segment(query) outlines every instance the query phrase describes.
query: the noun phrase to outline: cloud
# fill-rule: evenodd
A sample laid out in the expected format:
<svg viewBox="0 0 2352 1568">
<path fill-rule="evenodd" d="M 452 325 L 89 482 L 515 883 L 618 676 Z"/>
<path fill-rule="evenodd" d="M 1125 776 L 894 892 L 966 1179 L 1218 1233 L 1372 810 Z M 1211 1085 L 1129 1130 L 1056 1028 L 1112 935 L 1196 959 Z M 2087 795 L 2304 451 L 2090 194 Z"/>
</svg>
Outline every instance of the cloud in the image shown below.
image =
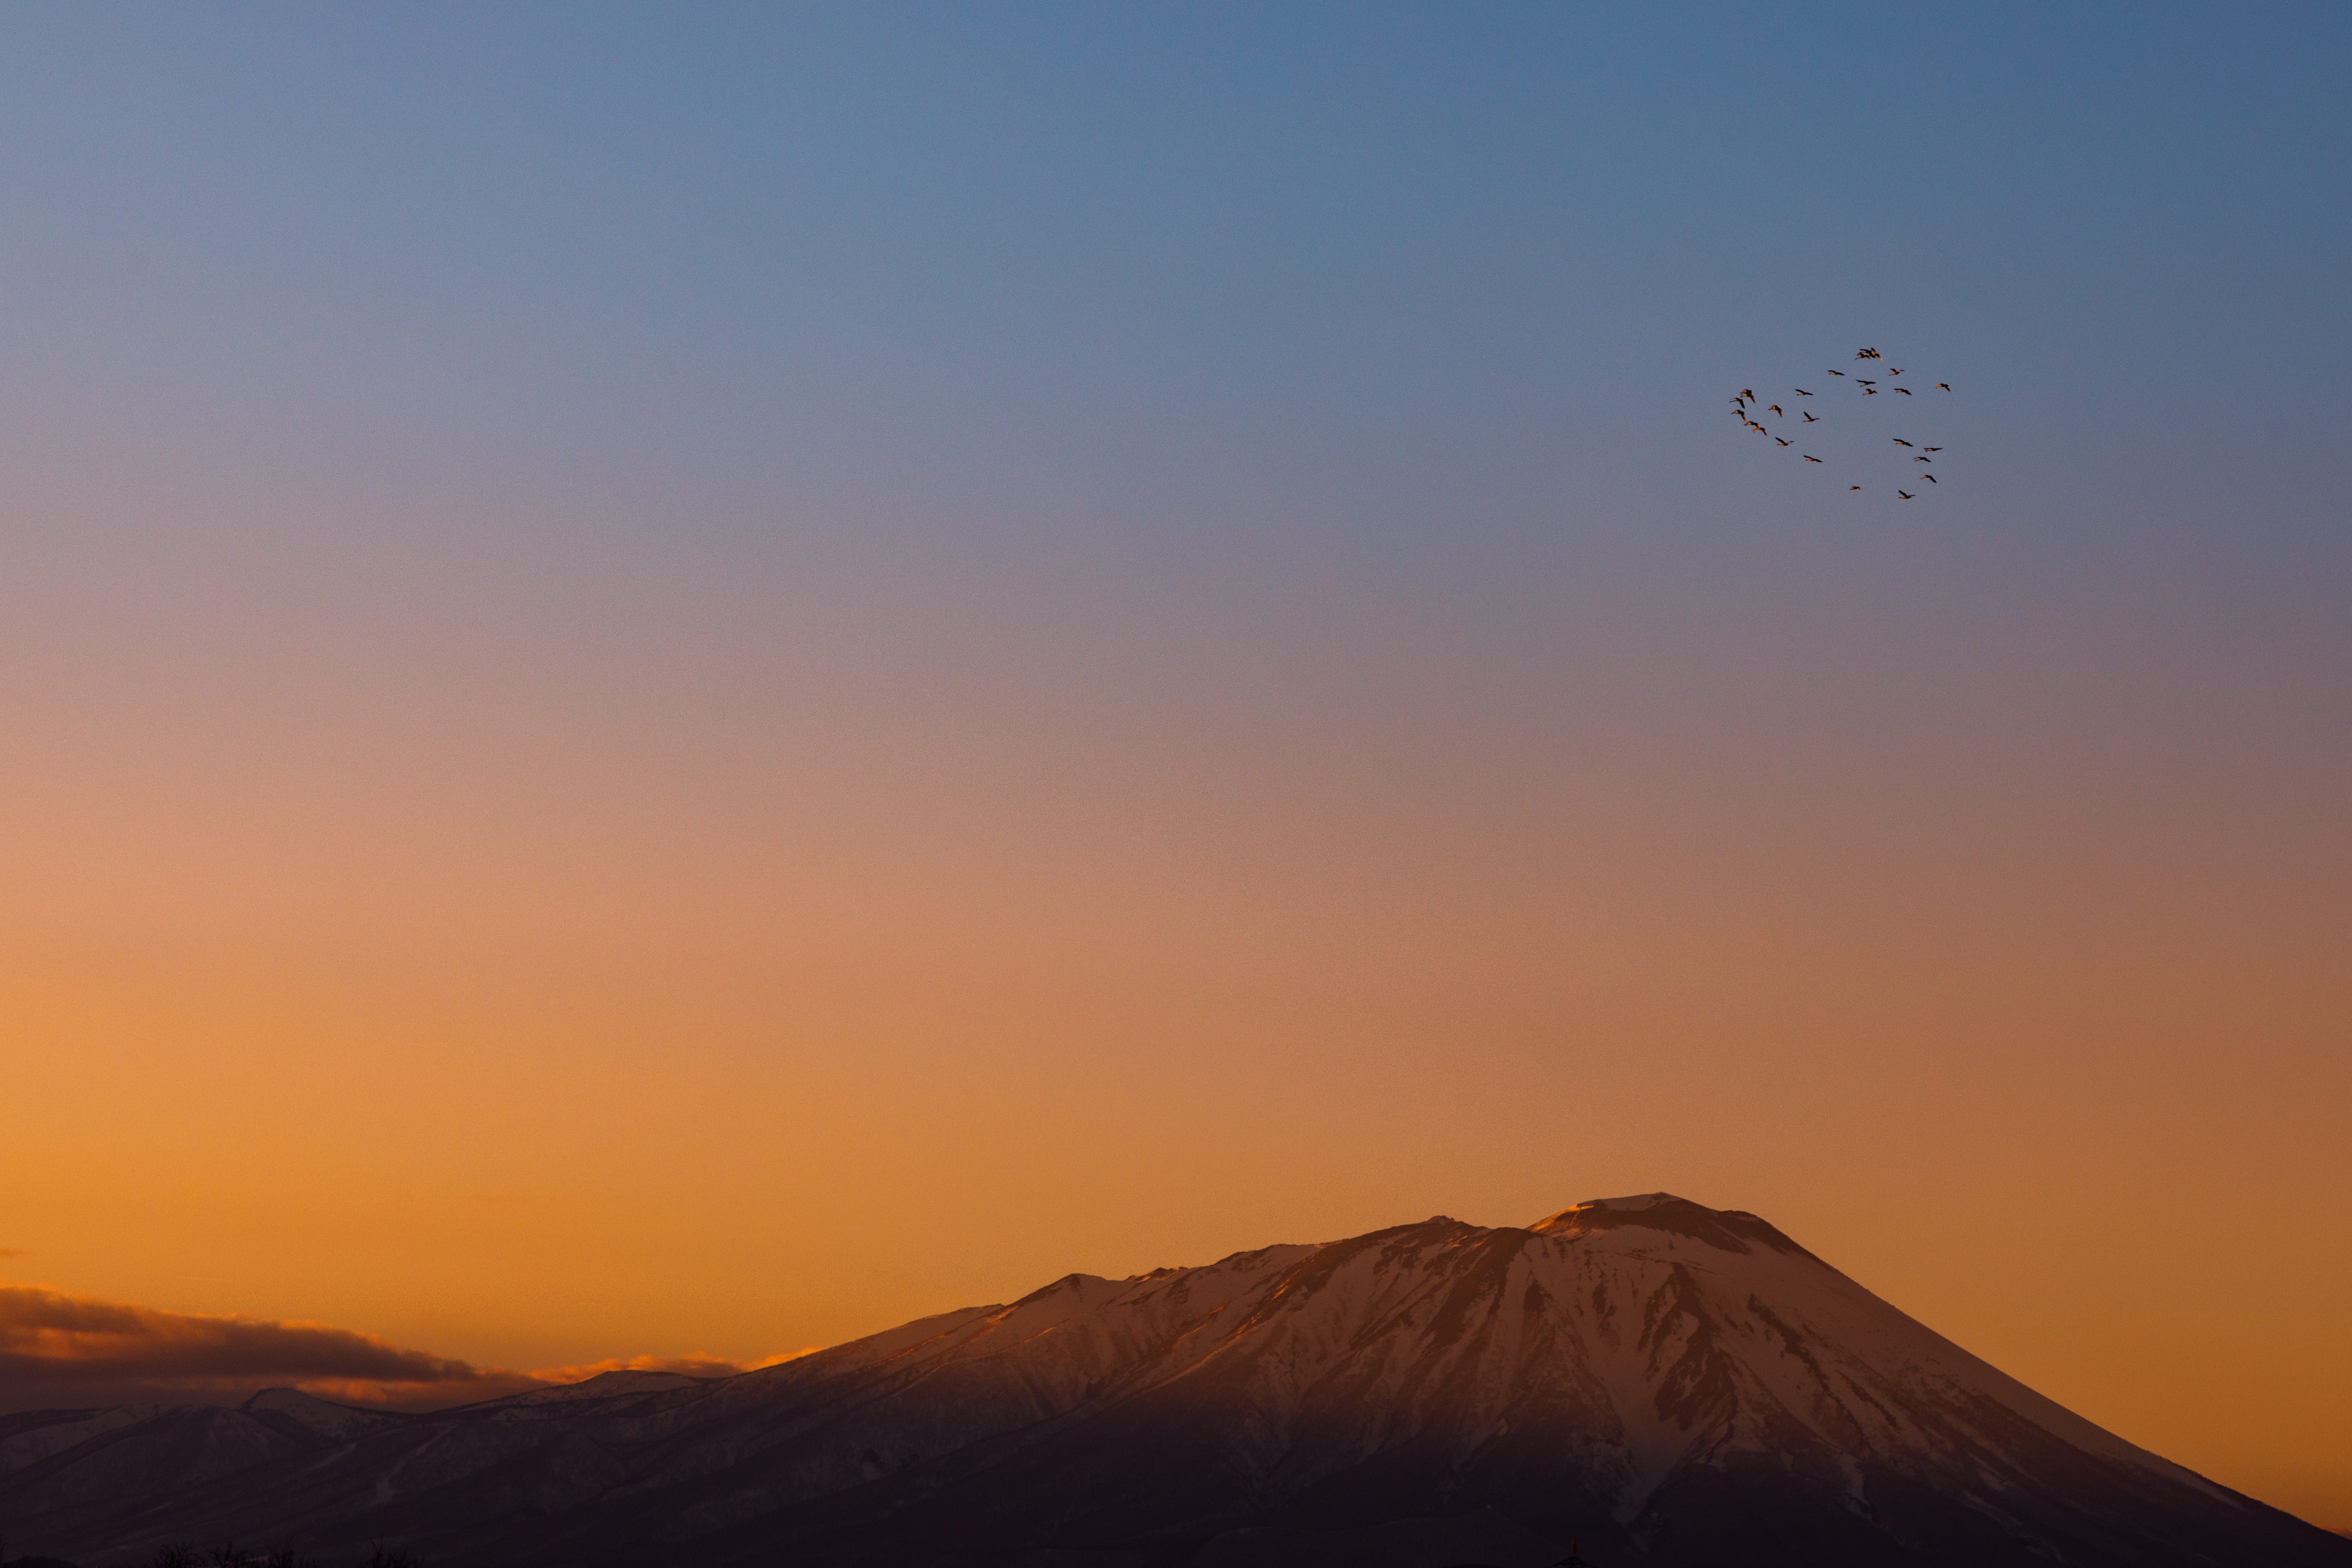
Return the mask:
<svg viewBox="0 0 2352 1568">
<path fill-rule="evenodd" d="M 316 1395 L 348 1403 L 375 1405 L 402 1409 L 431 1409 L 500 1397 L 533 1389 L 570 1384 L 614 1372 L 667 1372 L 701 1379 L 725 1377 L 784 1363 L 824 1348 L 813 1346 L 746 1362 L 701 1353 L 673 1357 L 642 1355 L 518 1372 L 482 1368 L 462 1385 L 388 1385 L 371 1380 L 311 1380 L 299 1385 Z"/>
<path fill-rule="evenodd" d="M 539 1370 L 530 1375 L 551 1384 L 571 1384 L 612 1372 L 631 1371 L 666 1372 L 703 1378 L 728 1376 L 787 1361 L 810 1352 L 801 1351 L 746 1363 L 699 1353 L 676 1357 L 638 1356 L 628 1358 L 614 1358 L 593 1363 Z"/>
<path fill-rule="evenodd" d="M 745 1363 L 713 1356 L 638 1357 L 530 1372 L 486 1367 L 401 1346 L 376 1336 L 319 1323 L 179 1313 L 28 1287 L 0 1286 L 0 1410 L 38 1405 L 235 1400 L 264 1386 L 293 1385 L 324 1397 L 414 1409 L 448 1406 L 581 1380 L 607 1371 L 667 1370 L 699 1377 L 727 1376 L 790 1357 Z"/>
<path fill-rule="evenodd" d="M 730 1376 L 782 1363 L 817 1352 L 824 1346 L 812 1345 L 793 1351 L 775 1353 L 751 1361 L 737 1361 L 698 1352 L 677 1357 L 640 1356 L 541 1370 L 532 1374 L 552 1384 L 569 1384 L 614 1371 L 653 1371 L 675 1373 L 694 1377 Z"/>
<path fill-rule="evenodd" d="M 21 1258 L 26 1255 L 22 1249 L 5 1247 L 0 1247 L 0 1259 Z"/>
<path fill-rule="evenodd" d="M 30 1383 L 50 1385 L 145 1384 L 192 1388 L 269 1382 L 299 1384 L 313 1379 L 363 1380 L 410 1387 L 466 1384 L 483 1374 L 466 1362 L 403 1348 L 377 1337 L 316 1323 L 176 1313 L 20 1286 L 0 1286 L 0 1386 Z"/>
</svg>

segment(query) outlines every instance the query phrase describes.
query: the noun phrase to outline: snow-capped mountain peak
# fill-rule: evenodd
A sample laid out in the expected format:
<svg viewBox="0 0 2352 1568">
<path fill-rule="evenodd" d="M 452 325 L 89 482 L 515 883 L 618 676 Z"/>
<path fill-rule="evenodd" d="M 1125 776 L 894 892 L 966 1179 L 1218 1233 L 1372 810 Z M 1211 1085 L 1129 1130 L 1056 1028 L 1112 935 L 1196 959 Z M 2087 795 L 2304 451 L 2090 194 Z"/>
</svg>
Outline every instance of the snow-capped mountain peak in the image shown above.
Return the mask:
<svg viewBox="0 0 2352 1568">
<path fill-rule="evenodd" d="M 2075 1416 L 1912 1320 L 1756 1216 L 1659 1193 L 1577 1204 L 1528 1226 L 1486 1227 L 1443 1216 L 1328 1243 L 1275 1246 L 1118 1279 L 1069 1274 L 1013 1302 L 952 1311 L 734 1378 L 584 1386 L 570 1400 L 507 1401 L 341 1434 L 337 1408 L 266 1398 L 248 1415 L 238 1480 L 212 1460 L 200 1488 L 159 1481 L 123 1531 L 124 1453 L 154 1446 L 158 1477 L 183 1475 L 189 1425 L 163 1416 L 114 1426 L 0 1481 L 0 1510 L 46 1546 L 100 1563 L 142 1556 L 171 1539 L 298 1532 L 317 1545 L 413 1539 L 446 1564 L 790 1562 L 811 1568 L 858 1563 L 1261 1568 L 1310 1562 L 1549 1563 L 1572 1535 L 1595 1562 L 1685 1568 L 1759 1558 L 1836 1568 L 1950 1564 L 1979 1568 L 2352 1568 L 2352 1544 L 2220 1488 Z"/>
</svg>

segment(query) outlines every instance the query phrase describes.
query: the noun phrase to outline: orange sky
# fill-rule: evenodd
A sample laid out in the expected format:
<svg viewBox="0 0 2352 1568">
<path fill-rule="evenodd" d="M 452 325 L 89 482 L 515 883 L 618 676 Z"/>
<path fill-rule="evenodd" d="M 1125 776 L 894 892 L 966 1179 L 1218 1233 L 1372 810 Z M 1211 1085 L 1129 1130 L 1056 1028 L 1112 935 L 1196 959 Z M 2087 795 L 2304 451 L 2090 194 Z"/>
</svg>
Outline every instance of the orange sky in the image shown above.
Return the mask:
<svg viewBox="0 0 2352 1568">
<path fill-rule="evenodd" d="M 1114 643 L 1091 618 L 988 587 L 855 608 L 909 632 L 887 658 L 851 613 L 756 626 L 718 588 L 660 648 L 546 624 L 529 659 L 488 646 L 489 616 L 394 660 L 384 626 L 320 627 L 300 606 L 248 600 L 192 667 L 153 582 L 153 643 L 110 647 L 48 706 L 18 699 L 1 803 L 14 822 L 0 894 L 0 1028 L 10 1042 L 0 1210 L 8 1278 L 165 1309 L 322 1321 L 492 1367 L 541 1367 L 643 1354 L 763 1358 L 1086 1270 L 1113 1275 L 1444 1213 L 1507 1224 L 1593 1195 L 1663 1188 L 1760 1213 L 1929 1324 L 2126 1436 L 2317 1520 L 2352 1521 L 2335 1423 L 2352 1373 L 2339 1305 L 2347 1294 L 2346 838 L 2325 745 L 2280 720 L 2311 697 L 2278 690 L 2186 712 L 2078 657 L 2079 629 L 2039 626 L 2032 652 L 1965 655 L 1959 697 L 1930 689 L 1926 637 L 1887 633 L 1858 591 L 1794 617 L 1715 602 L 1601 665 L 1590 634 L 1531 601 L 1477 634 L 1412 625 L 1414 602 L 1317 606 L 1328 645 L 1301 658 L 1249 634 L 1144 614 Z M 1721 644 L 1771 644 L 1779 668 L 1744 669 Z M 1882 657 L 1860 673 L 1832 656 L 1869 636 Z"/>
</svg>

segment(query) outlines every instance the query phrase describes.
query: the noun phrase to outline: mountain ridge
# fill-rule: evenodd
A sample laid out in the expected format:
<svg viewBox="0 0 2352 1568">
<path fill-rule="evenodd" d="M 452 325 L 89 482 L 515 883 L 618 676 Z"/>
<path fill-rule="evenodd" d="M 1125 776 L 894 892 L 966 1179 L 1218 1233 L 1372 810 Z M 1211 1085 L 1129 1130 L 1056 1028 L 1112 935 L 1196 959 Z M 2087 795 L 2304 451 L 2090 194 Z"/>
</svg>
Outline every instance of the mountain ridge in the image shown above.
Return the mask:
<svg viewBox="0 0 2352 1568">
<path fill-rule="evenodd" d="M 1443 1215 L 1323 1244 L 1283 1244 L 1120 1279 L 1069 1273 L 1011 1302 L 962 1308 L 734 1377 L 604 1380 L 377 1423 L 278 1397 L 210 1417 L 160 1412 L 0 1474 L 0 1513 L 13 1539 L 110 1568 L 170 1540 L 289 1535 L 319 1551 L 395 1540 L 447 1564 L 866 1563 L 982 1568 L 1052 1561 L 1108 1568 L 1247 1568 L 1329 1555 L 1421 1568 L 1482 1553 L 1512 1568 L 1574 1534 L 1598 1561 L 1687 1568 L 1729 1560 L 1863 1565 L 2077 1564 L 2084 1568 L 2352 1568 L 2352 1545 L 2147 1452 L 2063 1408 L 1907 1317 L 1754 1215 L 1654 1194 L 1571 1205 L 1524 1226 L 1480 1226 Z"/>
</svg>

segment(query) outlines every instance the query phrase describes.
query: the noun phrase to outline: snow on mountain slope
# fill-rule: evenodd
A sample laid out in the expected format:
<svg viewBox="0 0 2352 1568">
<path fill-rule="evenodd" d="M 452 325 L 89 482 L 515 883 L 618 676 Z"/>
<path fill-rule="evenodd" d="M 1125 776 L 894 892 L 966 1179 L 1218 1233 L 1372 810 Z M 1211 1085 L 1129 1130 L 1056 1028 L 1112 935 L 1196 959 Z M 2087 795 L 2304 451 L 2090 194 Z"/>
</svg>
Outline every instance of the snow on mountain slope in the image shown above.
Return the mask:
<svg viewBox="0 0 2352 1568">
<path fill-rule="evenodd" d="M 158 1412 L 158 1405 L 141 1405 L 93 1410 L 41 1410 L 0 1418 L 0 1477 L 76 1447 L 91 1436 L 148 1418 Z"/>
<path fill-rule="evenodd" d="M 1753 1215 L 1651 1194 L 1577 1205 L 1525 1226 L 1481 1227 L 1442 1217 L 1320 1246 L 1279 1246 L 1118 1280 L 1072 1274 L 1010 1304 L 950 1312 L 733 1379 L 598 1382 L 347 1434 L 314 1430 L 302 1455 L 256 1453 L 242 1472 L 223 1474 L 216 1430 L 200 1485 L 173 1486 L 188 1435 L 138 1422 L 0 1479 L 0 1515 L 49 1549 L 100 1563 L 132 1561 L 166 1539 L 290 1535 L 319 1547 L 402 1540 L 443 1563 L 1010 1563 L 1048 1548 L 1072 1563 L 1243 1565 L 1319 1559 L 1311 1542 L 1378 1542 L 1386 1561 L 1440 1563 L 1576 1534 L 1597 1559 L 1679 1568 L 1739 1559 L 1832 1564 L 2074 1564 L 2081 1568 L 2352 1568 L 2352 1545 L 2198 1478 L 2068 1413 L 1904 1315 Z M 89 1483 L 111 1445 L 163 1479 L 142 1499 L 135 1527 L 92 1510 Z"/>
<path fill-rule="evenodd" d="M 346 1440 L 401 1425 L 410 1418 L 399 1414 L 332 1403 L 291 1388 L 267 1389 L 250 1397 L 241 1408 L 243 1413 L 282 1432 L 293 1432 L 335 1440 Z"/>
<path fill-rule="evenodd" d="M 2003 1425 L 2021 1417 L 2086 1450 L 2219 1494 L 2205 1482 L 2082 1421 L 1916 1324 L 1751 1216 L 1718 1214 L 1663 1195 L 1570 1208 L 1525 1229 L 1486 1230 L 1443 1218 L 1321 1247 L 1283 1247 L 1118 1282 L 1076 1276 L 887 1354 L 863 1342 L 737 1382 L 721 1398 L 768 1401 L 790 1389 L 819 1394 L 845 1375 L 883 1373 L 893 1390 L 920 1393 L 932 1409 L 963 1412 L 962 1427 L 1016 1427 L 1149 1394 L 1231 1400 L 1239 1417 L 1238 1454 L 1259 1468 L 1297 1467 L 1300 1430 L 1335 1405 L 1363 1412 L 1328 1465 L 1439 1428 L 1466 1439 L 1502 1434 L 1537 1405 L 1548 1423 L 1570 1414 L 1592 1441 L 1590 1460 L 1628 1518 L 1668 1472 L 1695 1455 L 1776 1452 L 1794 1425 L 1827 1446 L 1924 1474 L 1972 1452 L 1997 1469 Z M 894 1408 L 870 1424 L 904 1439 L 905 1411 Z"/>
</svg>

